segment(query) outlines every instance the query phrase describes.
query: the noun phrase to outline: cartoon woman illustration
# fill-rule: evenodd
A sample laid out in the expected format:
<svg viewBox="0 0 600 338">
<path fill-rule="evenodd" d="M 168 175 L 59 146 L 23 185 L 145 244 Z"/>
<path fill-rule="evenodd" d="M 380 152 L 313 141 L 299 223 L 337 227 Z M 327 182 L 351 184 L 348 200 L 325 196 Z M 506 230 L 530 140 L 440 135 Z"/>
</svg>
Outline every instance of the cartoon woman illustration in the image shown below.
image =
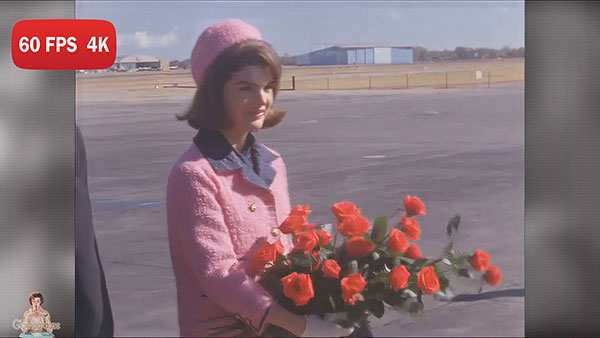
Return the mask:
<svg viewBox="0 0 600 338">
<path fill-rule="evenodd" d="M 44 301 L 43 295 L 39 292 L 32 292 L 29 296 L 29 302 L 31 306 L 28 310 L 24 312 L 23 319 L 22 321 L 16 319 L 13 323 L 13 327 L 18 330 L 20 329 L 23 334 L 19 336 L 23 337 L 30 333 L 34 336 L 39 336 L 40 332 L 42 336 L 49 337 L 54 337 L 53 330 L 60 329 L 60 323 L 52 323 L 49 312 L 42 308 L 42 305 Z M 33 334 L 34 333 L 38 333 L 37 335 Z"/>
</svg>

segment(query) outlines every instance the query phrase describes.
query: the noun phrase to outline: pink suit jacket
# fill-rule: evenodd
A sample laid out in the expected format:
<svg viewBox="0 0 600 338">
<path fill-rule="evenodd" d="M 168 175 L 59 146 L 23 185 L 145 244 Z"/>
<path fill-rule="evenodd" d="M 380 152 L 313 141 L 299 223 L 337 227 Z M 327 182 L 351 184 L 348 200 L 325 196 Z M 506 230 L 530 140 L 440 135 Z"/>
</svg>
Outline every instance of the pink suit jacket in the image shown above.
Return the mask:
<svg viewBox="0 0 600 338">
<path fill-rule="evenodd" d="M 194 143 L 174 165 L 169 176 L 167 190 L 167 212 L 170 248 L 173 267 L 176 279 L 180 335 L 185 336 L 207 336 L 209 328 L 234 324 L 236 317 L 244 320 L 259 332 L 264 331 L 264 322 L 272 301 L 271 297 L 254 279 L 247 269 L 252 246 L 258 238 L 264 238 L 271 242 L 281 239 L 287 253 L 293 246 L 290 236 L 281 234 L 277 239 L 271 230 L 281 224 L 290 212 L 286 167 L 279 154 L 263 145 L 276 157 L 269 165 L 275 170 L 275 176 L 269 188 L 260 187 L 245 179 L 241 169 L 228 171 L 215 169 Z"/>
</svg>

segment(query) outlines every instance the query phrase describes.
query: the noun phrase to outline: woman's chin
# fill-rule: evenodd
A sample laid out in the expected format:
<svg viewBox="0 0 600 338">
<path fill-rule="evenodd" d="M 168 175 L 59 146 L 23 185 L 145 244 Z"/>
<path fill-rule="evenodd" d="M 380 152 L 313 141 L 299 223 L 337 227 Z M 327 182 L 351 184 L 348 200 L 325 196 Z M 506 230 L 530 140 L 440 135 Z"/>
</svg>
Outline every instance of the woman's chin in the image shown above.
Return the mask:
<svg viewBox="0 0 600 338">
<path fill-rule="evenodd" d="M 264 118 L 260 118 L 262 119 L 255 120 L 251 122 L 250 123 L 250 129 L 254 132 L 261 130 L 264 124 Z"/>
</svg>

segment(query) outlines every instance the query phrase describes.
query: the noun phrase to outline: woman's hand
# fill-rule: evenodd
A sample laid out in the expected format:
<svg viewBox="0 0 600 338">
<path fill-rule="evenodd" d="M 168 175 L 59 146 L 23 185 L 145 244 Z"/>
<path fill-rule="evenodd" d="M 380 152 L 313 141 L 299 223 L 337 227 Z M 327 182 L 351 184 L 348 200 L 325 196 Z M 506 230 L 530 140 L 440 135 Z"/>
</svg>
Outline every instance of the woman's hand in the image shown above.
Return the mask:
<svg viewBox="0 0 600 338">
<path fill-rule="evenodd" d="M 348 328 L 344 328 L 334 322 L 335 318 L 335 314 L 327 314 L 324 319 L 316 315 L 297 315 L 286 309 L 275 301 L 271 306 L 271 309 L 267 318 L 266 323 L 275 325 L 285 329 L 295 335 L 303 337 L 317 336 L 332 337 L 341 337 L 350 335 L 354 331 L 354 327 Z"/>
<path fill-rule="evenodd" d="M 324 319 L 317 315 L 314 314 L 306 316 L 306 328 L 300 337 L 345 337 L 350 335 L 354 331 L 354 327 L 345 328 L 334 322 L 334 315 L 327 314 Z"/>
</svg>

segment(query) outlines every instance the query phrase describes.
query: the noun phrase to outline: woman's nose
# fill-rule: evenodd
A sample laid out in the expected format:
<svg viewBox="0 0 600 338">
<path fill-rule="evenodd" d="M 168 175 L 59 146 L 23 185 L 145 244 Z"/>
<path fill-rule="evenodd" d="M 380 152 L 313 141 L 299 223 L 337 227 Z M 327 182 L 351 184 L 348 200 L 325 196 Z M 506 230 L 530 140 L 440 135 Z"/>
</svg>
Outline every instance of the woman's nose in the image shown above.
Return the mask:
<svg viewBox="0 0 600 338">
<path fill-rule="evenodd" d="M 265 105 L 269 102 L 270 92 L 270 91 L 263 89 L 259 89 L 256 93 L 255 98 L 256 102 L 261 104 L 261 106 Z"/>
</svg>

